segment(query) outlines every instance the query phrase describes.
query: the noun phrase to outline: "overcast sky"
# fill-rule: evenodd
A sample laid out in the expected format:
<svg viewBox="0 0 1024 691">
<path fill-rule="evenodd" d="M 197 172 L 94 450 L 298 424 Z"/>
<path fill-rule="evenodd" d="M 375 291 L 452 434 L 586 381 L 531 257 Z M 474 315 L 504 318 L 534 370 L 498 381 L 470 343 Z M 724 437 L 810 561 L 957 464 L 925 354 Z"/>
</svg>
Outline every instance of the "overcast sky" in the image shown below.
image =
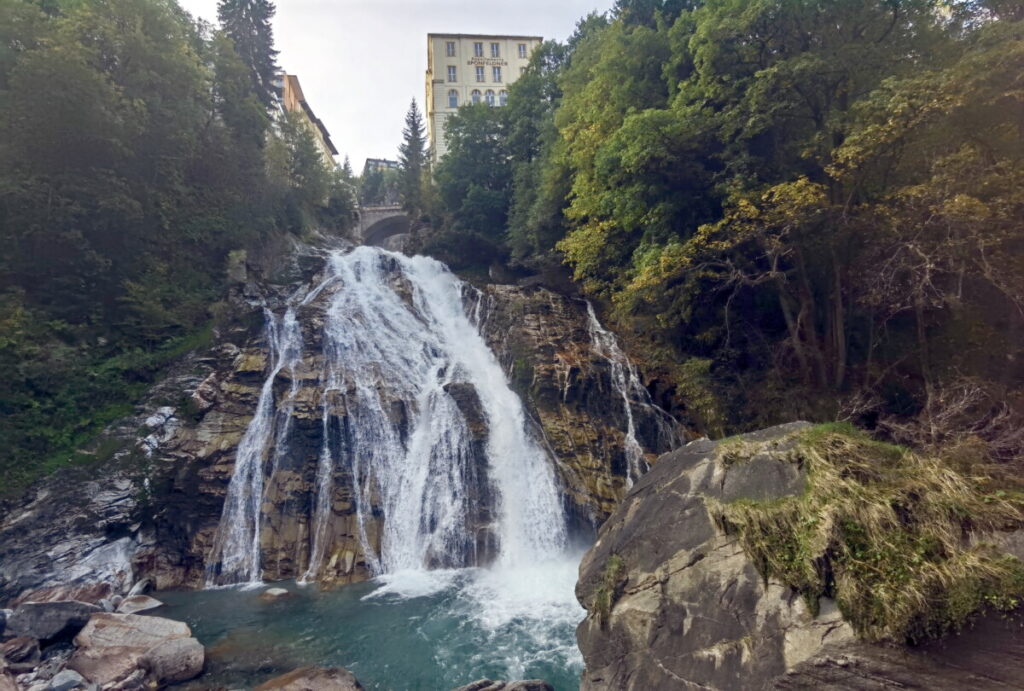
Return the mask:
<svg viewBox="0 0 1024 691">
<path fill-rule="evenodd" d="M 281 68 L 298 76 L 310 106 L 327 127 L 342 156 L 348 154 L 358 175 L 366 158 L 395 158 L 409 101 L 415 97 L 422 109 L 428 33 L 468 33 L 534 35 L 564 40 L 573 32 L 577 20 L 593 10 L 603 12 L 610 8 L 614 0 L 503 0 L 497 1 L 443 0 L 277 0 L 277 15 L 273 24 Z M 182 6 L 196 16 L 215 22 L 217 0 L 178 0 Z"/>
</svg>

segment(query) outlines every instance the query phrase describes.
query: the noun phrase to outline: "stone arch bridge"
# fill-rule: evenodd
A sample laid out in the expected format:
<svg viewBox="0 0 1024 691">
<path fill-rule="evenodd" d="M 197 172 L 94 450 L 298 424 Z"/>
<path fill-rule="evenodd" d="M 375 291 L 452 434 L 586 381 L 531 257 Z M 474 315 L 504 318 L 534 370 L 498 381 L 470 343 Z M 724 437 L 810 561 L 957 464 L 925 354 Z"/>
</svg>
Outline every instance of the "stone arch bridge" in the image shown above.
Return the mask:
<svg viewBox="0 0 1024 691">
<path fill-rule="evenodd" d="M 412 220 L 400 205 L 386 205 L 384 206 L 364 206 L 359 209 L 359 218 L 357 239 L 364 245 L 385 246 L 387 240 L 398 235 L 408 234 L 411 229 Z"/>
</svg>

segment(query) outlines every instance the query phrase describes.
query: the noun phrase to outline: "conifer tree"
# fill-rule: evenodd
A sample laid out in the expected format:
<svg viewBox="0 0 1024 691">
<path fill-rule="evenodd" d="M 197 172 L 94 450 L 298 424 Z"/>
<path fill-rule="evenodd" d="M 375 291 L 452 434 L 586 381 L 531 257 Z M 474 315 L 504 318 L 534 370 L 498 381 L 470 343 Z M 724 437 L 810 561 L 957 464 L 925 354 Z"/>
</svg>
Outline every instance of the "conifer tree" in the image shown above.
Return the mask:
<svg viewBox="0 0 1024 691">
<path fill-rule="evenodd" d="M 401 180 L 400 184 L 404 207 L 410 214 L 422 210 L 422 190 L 426 161 L 426 148 L 425 127 L 415 99 L 413 99 L 405 119 L 405 127 L 403 131 L 403 142 L 399 148 L 399 161 L 401 169 Z"/>
<path fill-rule="evenodd" d="M 279 91 L 274 83 L 279 68 L 275 60 L 279 52 L 274 49 L 273 32 L 271 23 L 276 11 L 274 3 L 269 0 L 220 0 L 218 7 L 218 16 L 224 31 L 232 40 L 238 53 L 249 68 L 255 93 L 265 107 L 271 108 Z"/>
</svg>

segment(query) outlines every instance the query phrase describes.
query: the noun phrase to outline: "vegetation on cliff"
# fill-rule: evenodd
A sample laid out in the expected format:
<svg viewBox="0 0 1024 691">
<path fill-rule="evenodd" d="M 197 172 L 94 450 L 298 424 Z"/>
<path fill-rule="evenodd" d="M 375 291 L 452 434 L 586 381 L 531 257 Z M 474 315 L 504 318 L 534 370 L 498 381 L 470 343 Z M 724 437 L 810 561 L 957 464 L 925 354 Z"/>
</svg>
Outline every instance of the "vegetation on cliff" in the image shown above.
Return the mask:
<svg viewBox="0 0 1024 691">
<path fill-rule="evenodd" d="M 846 425 L 822 425 L 802 432 L 788 458 L 806 472 L 807 484 L 803 494 L 767 502 L 744 500 L 716 504 L 719 521 L 727 531 L 735 534 L 764 577 L 777 579 L 801 593 L 815 611 L 820 597 L 834 598 L 847 621 L 867 640 L 917 641 L 960 629 L 973 615 L 990 611 L 1011 612 L 1024 604 L 1024 564 L 994 545 L 1001 531 L 1024 528 L 1024 496 L 1019 483 L 993 482 L 983 466 L 964 464 L 962 452 L 953 461 L 878 442 Z M 724 441 L 718 449 L 722 463 L 745 463 L 762 451 L 760 444 Z"/>
<path fill-rule="evenodd" d="M 324 165 L 308 130 L 290 119 L 275 127 L 264 101 L 273 57 L 268 35 L 245 56 L 270 51 L 253 66 L 240 56 L 229 36 L 244 29 L 232 24 L 226 32 L 192 20 L 173 0 L 9 0 L 0 4 L 0 368 L 0 495 L 16 491 L 42 468 L 66 462 L 72 450 L 107 422 L 121 415 L 166 361 L 198 341 L 223 295 L 226 258 L 233 249 L 265 245 L 318 224 L 341 225 L 352 215 L 347 181 Z M 233 3 L 225 3 L 223 17 L 231 17 Z"/>
<path fill-rule="evenodd" d="M 439 232 L 431 249 L 441 256 L 484 263 L 503 258 L 534 268 L 565 260 L 590 295 L 608 304 L 612 316 L 688 402 L 690 418 L 708 434 L 750 429 L 785 420 L 845 418 L 879 430 L 901 444 L 936 445 L 973 436 L 987 440 L 992 457 L 1006 460 L 1022 456 L 1024 281 L 1024 137 L 1020 126 L 1024 17 L 1018 2 L 905 0 L 879 2 L 747 0 L 619 0 L 610 16 L 588 16 L 566 44 L 548 42 L 537 50 L 525 75 L 511 88 L 508 108 L 466 106 L 448 122 L 449 152 L 436 169 Z"/>
</svg>

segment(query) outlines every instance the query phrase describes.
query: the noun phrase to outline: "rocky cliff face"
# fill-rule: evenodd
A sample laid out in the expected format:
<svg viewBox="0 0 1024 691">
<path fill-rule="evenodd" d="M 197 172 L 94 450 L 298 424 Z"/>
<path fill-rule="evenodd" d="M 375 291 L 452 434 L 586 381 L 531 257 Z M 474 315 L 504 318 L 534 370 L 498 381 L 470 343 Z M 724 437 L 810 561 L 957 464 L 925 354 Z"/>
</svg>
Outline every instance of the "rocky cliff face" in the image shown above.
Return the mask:
<svg viewBox="0 0 1024 691">
<path fill-rule="evenodd" d="M 752 454 L 746 461 L 732 462 L 715 441 L 697 441 L 662 457 L 631 491 L 600 530 L 597 542 L 582 561 L 576 595 L 589 614 L 576 633 L 586 664 L 582 690 L 723 689 L 933 689 L 1017 687 L 1024 676 L 1024 649 L 1020 623 L 992 617 L 961 634 L 913 649 L 860 643 L 831 600 L 821 599 L 817 614 L 789 586 L 761 576 L 735 536 L 725 532 L 716 518 L 718 505 L 741 500 L 769 501 L 802 493 L 806 483 L 805 470 L 791 457 L 796 435 L 808 425 L 796 422 L 740 437 Z M 1014 553 L 1020 549 L 1008 541 L 1003 547 Z"/>
<path fill-rule="evenodd" d="M 486 288 L 481 329 L 503 365 L 512 384 L 533 415 L 543 439 L 559 461 L 559 469 L 568 507 L 578 523 L 597 528 L 609 515 L 630 485 L 627 432 L 629 425 L 621 394 L 621 384 L 616 381 L 614 360 L 595 345 L 595 333 L 584 300 L 568 298 L 542 287 L 520 287 L 508 285 L 491 285 Z M 645 462 L 652 463 L 658 455 L 678 445 L 679 429 L 662 411 L 641 401 L 631 405 L 635 440 L 641 445 Z"/>
<path fill-rule="evenodd" d="M 202 586 L 241 438 L 252 419 L 261 387 L 269 369 L 267 336 L 262 329 L 262 305 L 279 310 L 286 296 L 318 279 L 324 257 L 307 252 L 278 272 L 287 279 L 278 284 L 238 283 L 232 305 L 236 317 L 208 350 L 187 356 L 152 393 L 133 417 L 110 429 L 95 446 L 100 459 L 91 466 L 62 473 L 39 486 L 0 521 L 0 602 L 30 588 L 104 581 L 119 589 L 146 577 L 158 588 Z M 609 359 L 594 349 L 585 304 L 543 289 L 493 285 L 476 299 L 485 337 L 499 355 L 545 442 L 556 456 L 567 509 L 579 531 L 587 532 L 607 516 L 629 483 L 625 446 L 625 409 L 614 385 Z M 325 296 L 302 306 L 303 357 L 296 367 L 281 372 L 273 384 L 276 402 L 288 397 L 287 453 L 280 456 L 265 488 L 260 546 L 265 580 L 303 577 L 310 563 L 317 464 L 325 433 L 321 409 Z M 356 526 L 351 469 L 335 470 L 333 501 L 325 534 L 330 545 L 315 577 L 324 584 L 357 582 L 370 576 L 369 559 L 358 536 L 362 529 L 373 547 L 380 536 L 382 514 L 378 506 L 364 525 Z M 641 405 L 634 407 L 635 437 L 650 460 L 671 444 L 663 417 Z M 487 434 L 473 390 L 448 391 L 464 412 L 476 447 L 484 443 Z M 333 425 L 344 426 L 348 416 L 340 399 L 330 416 Z M 485 527 L 489 521 L 486 497 L 480 497 L 475 524 Z M 396 400 L 390 414 L 398 421 L 406 413 Z M 488 549 L 485 529 L 478 548 Z"/>
</svg>

